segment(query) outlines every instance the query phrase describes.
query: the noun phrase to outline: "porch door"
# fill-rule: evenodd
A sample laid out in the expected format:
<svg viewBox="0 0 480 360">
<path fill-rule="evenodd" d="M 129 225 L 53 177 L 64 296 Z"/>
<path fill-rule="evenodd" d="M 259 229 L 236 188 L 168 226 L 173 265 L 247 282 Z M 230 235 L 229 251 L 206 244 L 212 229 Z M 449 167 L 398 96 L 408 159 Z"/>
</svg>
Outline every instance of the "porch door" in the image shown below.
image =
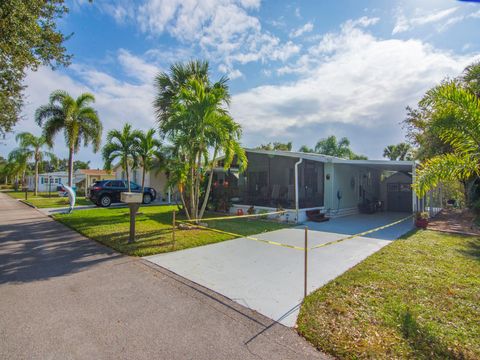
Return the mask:
<svg viewBox="0 0 480 360">
<path fill-rule="evenodd" d="M 387 210 L 394 212 L 412 212 L 412 192 L 411 185 L 406 183 L 391 183 L 387 185 Z"/>
</svg>

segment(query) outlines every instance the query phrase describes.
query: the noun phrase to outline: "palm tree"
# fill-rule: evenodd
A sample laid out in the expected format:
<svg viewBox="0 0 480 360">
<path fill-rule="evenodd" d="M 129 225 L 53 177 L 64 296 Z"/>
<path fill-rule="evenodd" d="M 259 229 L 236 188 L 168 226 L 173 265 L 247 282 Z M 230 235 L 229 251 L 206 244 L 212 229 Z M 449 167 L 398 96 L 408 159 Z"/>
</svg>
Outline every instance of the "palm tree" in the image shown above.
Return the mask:
<svg viewBox="0 0 480 360">
<path fill-rule="evenodd" d="M 135 145 L 136 149 L 136 153 L 141 163 L 142 169 L 142 194 L 145 186 L 145 178 L 146 172 L 152 169 L 154 160 L 158 157 L 158 153 L 161 147 L 161 142 L 154 138 L 155 133 L 155 129 L 150 129 L 145 133 L 143 132 L 139 132 L 136 141 Z"/>
<path fill-rule="evenodd" d="M 386 147 L 385 148 L 383 152 L 383 157 L 387 158 L 392 161 L 397 160 L 397 155 L 398 151 L 397 150 L 397 146 L 392 144 L 393 145 L 389 145 Z"/>
<path fill-rule="evenodd" d="M 162 73 L 156 77 L 157 96 L 154 104 L 161 132 L 166 136 L 174 148 L 172 152 L 170 178 L 176 182 L 185 211 L 188 218 L 202 219 L 209 197 L 213 175 L 213 171 L 220 153 L 224 154 L 224 167 L 228 168 L 236 155 L 241 170 L 245 169 L 247 161 L 245 153 L 240 145 L 241 127 L 230 116 L 227 109 L 230 98 L 227 83 L 227 78 L 223 77 L 215 83 L 211 83 L 208 76 L 208 62 L 193 61 L 186 64 L 176 64 L 172 66 L 169 73 Z M 209 174 L 206 188 L 203 194 L 203 201 L 200 205 L 201 183 L 202 176 Z"/>
<path fill-rule="evenodd" d="M 299 149 L 298 151 L 301 152 L 307 153 L 311 153 L 316 152 L 311 148 L 310 148 L 306 145 L 302 145 Z"/>
<path fill-rule="evenodd" d="M 38 181 L 39 165 L 46 155 L 51 158 L 55 156 L 47 151 L 42 151 L 45 146 L 51 148 L 48 144 L 44 136 L 35 136 L 28 132 L 24 132 L 16 135 L 16 140 L 19 144 L 21 149 L 26 152 L 27 161 L 33 158 L 34 162 L 34 172 L 35 176 L 34 193 L 36 197 L 38 194 Z"/>
<path fill-rule="evenodd" d="M 66 92 L 61 90 L 56 90 L 50 96 L 49 103 L 38 108 L 35 115 L 36 121 L 40 126 L 43 126 L 43 133 L 49 145 L 52 146 L 54 137 L 63 129 L 66 143 L 69 151 L 68 176 L 68 184 L 71 188 L 73 184 L 73 162 L 74 154 L 78 152 L 82 142 L 84 146 L 93 145 L 93 151 L 96 152 L 100 149 L 102 130 L 102 125 L 97 112 L 94 108 L 90 106 L 95 100 L 94 96 L 89 93 L 84 93 L 75 99 Z"/>
<path fill-rule="evenodd" d="M 28 166 L 29 151 L 23 148 L 17 148 L 9 153 L 8 160 L 9 164 L 7 165 L 10 176 L 15 177 L 15 189 L 18 190 L 19 177 L 21 178 L 21 182 L 24 186 L 26 183 L 25 179 Z"/>
<path fill-rule="evenodd" d="M 345 137 L 341 138 L 338 142 L 336 136 L 333 135 L 326 138 L 318 141 L 315 147 L 315 152 L 326 155 L 334 156 L 342 158 L 348 158 L 351 152 L 350 147 L 350 141 Z"/>
<path fill-rule="evenodd" d="M 426 161 L 418 172 L 413 186 L 419 196 L 424 196 L 426 192 L 434 188 L 442 181 L 454 180 L 469 181 L 473 177 L 478 177 L 480 173 L 480 99 L 466 87 L 464 87 L 456 81 L 450 81 L 430 90 L 429 95 L 433 128 L 442 140 L 452 147 L 452 152 L 435 156 Z M 467 188 L 464 192 L 468 202 L 470 192 Z"/>
<path fill-rule="evenodd" d="M 109 131 L 106 139 L 107 143 L 103 148 L 102 154 L 105 164 L 105 169 L 110 170 L 112 164 L 115 159 L 119 159 L 123 170 L 125 170 L 128 189 L 129 193 L 131 189 L 129 169 L 129 165 L 133 169 L 137 167 L 138 163 L 137 140 L 142 135 L 140 131 L 136 130 L 132 130 L 132 126 L 128 123 L 126 123 L 121 131 L 117 130 L 113 130 Z"/>
</svg>

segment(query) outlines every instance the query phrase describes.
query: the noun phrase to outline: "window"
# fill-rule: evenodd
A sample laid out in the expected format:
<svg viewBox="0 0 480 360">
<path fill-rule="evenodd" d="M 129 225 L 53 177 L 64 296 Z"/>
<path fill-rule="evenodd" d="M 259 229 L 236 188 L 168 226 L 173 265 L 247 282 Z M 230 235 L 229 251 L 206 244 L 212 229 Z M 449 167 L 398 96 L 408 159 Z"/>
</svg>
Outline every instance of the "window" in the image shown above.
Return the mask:
<svg viewBox="0 0 480 360">
<path fill-rule="evenodd" d="M 216 173 L 212 184 L 213 198 L 218 199 L 228 198 L 233 203 L 277 208 L 281 207 L 291 209 L 295 208 L 295 164 L 299 158 L 274 155 L 260 154 L 247 152 L 248 166 L 245 172 L 240 174 L 229 171 L 224 175 L 227 186 L 222 185 L 222 174 Z M 324 163 L 305 159 L 298 167 L 299 195 L 299 208 L 321 207 L 324 203 Z"/>
<path fill-rule="evenodd" d="M 125 187 L 125 185 L 124 181 L 120 180 L 113 180 L 115 181 L 110 181 L 108 186 L 111 187 L 123 187 L 121 188 Z"/>
<path fill-rule="evenodd" d="M 132 190 L 138 190 L 140 187 L 135 183 L 134 182 L 130 182 L 131 191 Z"/>
</svg>

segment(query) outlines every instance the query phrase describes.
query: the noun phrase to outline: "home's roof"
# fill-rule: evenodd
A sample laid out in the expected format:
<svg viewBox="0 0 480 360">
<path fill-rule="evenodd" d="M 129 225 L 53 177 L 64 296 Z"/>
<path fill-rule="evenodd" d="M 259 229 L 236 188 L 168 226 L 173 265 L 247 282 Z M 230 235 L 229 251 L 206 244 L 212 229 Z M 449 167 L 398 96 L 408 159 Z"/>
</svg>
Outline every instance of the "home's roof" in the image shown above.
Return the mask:
<svg viewBox="0 0 480 360">
<path fill-rule="evenodd" d="M 60 176 L 67 177 L 68 175 L 69 174 L 65 171 L 60 171 L 58 172 L 41 173 L 40 172 L 39 176 Z"/>
<path fill-rule="evenodd" d="M 112 171 L 97 169 L 78 169 L 77 172 L 81 174 L 90 175 L 108 175 L 112 174 Z"/>
<path fill-rule="evenodd" d="M 412 171 L 412 167 L 415 165 L 415 161 L 402 161 L 380 160 L 349 160 L 327 155 L 312 153 L 297 152 L 289 151 L 269 150 L 251 149 L 245 148 L 246 152 L 270 155 L 271 156 L 283 156 L 316 161 L 327 163 L 356 165 L 371 168 L 385 170 L 409 172 Z"/>
</svg>

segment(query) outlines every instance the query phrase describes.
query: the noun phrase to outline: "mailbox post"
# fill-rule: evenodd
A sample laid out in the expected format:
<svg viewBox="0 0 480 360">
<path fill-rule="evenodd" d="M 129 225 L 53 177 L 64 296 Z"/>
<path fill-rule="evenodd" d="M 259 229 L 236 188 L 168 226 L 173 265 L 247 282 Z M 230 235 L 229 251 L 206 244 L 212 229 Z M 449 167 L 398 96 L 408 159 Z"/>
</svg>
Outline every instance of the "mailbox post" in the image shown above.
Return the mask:
<svg viewBox="0 0 480 360">
<path fill-rule="evenodd" d="M 123 192 L 121 194 L 121 202 L 128 204 L 130 212 L 130 227 L 129 238 L 128 242 L 131 243 L 135 241 L 135 231 L 136 215 L 141 204 L 143 199 L 143 193 Z"/>
</svg>

